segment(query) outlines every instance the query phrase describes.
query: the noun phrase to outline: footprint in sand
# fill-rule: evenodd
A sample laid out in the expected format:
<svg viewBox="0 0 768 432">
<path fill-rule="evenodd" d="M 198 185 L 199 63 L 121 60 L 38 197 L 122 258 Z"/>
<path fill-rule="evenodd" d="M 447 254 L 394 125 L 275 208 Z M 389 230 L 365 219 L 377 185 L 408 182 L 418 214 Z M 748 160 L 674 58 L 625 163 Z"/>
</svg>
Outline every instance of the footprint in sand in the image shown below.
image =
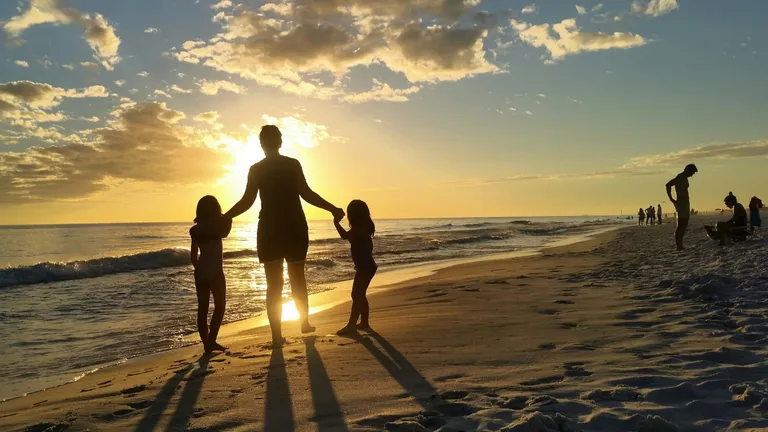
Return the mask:
<svg viewBox="0 0 768 432">
<path fill-rule="evenodd" d="M 505 280 L 489 280 L 491 281 L 486 281 L 485 284 L 496 285 L 509 285 L 509 282 Z"/>
<path fill-rule="evenodd" d="M 564 377 L 563 375 L 553 375 L 551 376 L 543 377 L 526 381 L 520 382 L 521 385 L 526 386 L 536 386 L 540 385 L 547 384 L 557 383 L 562 381 Z"/>
<path fill-rule="evenodd" d="M 152 403 L 152 401 L 148 400 L 143 400 L 137 402 L 127 403 L 126 405 L 135 410 L 140 410 L 148 408 Z"/>
<path fill-rule="evenodd" d="M 571 300 L 556 300 L 552 303 L 566 305 L 571 305 L 575 304 L 575 302 Z"/>
<path fill-rule="evenodd" d="M 593 373 L 580 366 L 584 363 L 566 363 L 564 366 L 565 371 L 564 374 L 567 377 L 584 377 L 593 375 Z"/>
<path fill-rule="evenodd" d="M 119 393 L 125 397 L 130 397 L 135 395 L 145 390 L 146 390 L 146 385 L 140 385 L 121 390 Z"/>
</svg>

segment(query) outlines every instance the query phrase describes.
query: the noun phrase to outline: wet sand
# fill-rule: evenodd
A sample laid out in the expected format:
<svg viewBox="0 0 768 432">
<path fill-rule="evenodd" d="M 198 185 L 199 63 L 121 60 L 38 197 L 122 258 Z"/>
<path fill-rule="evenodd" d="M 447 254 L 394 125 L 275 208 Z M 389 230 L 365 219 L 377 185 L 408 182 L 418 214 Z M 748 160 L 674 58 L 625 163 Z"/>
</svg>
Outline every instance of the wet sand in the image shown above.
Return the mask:
<svg viewBox="0 0 768 432">
<path fill-rule="evenodd" d="M 687 243 L 695 247 L 681 253 L 674 251 L 671 224 L 653 227 L 629 227 L 579 244 L 553 249 L 534 257 L 476 262 L 454 266 L 370 295 L 373 331 L 349 338 L 332 335 L 347 320 L 348 302 L 317 313 L 312 318 L 318 330 L 313 336 L 299 336 L 296 322 L 284 324 L 290 343 L 278 351 L 267 348 L 267 328 L 229 328 L 221 341 L 231 350 L 206 358 L 198 345 L 146 357 L 86 376 L 78 382 L 0 403 L 0 430 L 231 431 L 348 431 L 365 430 L 422 431 L 500 430 L 507 431 L 589 431 L 760 430 L 768 426 L 768 334 L 766 290 L 768 286 L 768 245 L 762 239 L 723 248 L 708 240 L 699 226 L 705 218 L 694 218 Z"/>
</svg>

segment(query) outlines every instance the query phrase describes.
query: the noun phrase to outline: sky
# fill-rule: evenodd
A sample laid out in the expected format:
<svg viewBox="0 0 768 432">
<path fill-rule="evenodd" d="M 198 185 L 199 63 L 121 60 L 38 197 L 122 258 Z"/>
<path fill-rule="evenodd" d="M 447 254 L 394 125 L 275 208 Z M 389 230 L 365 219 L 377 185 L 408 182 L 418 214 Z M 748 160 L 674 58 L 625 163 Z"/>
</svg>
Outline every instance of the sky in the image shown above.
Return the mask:
<svg viewBox="0 0 768 432">
<path fill-rule="evenodd" d="M 367 201 L 375 218 L 594 215 L 631 214 L 656 203 L 672 211 L 663 186 L 688 163 L 696 163 L 700 171 L 691 181 L 692 207 L 703 210 L 719 208 L 730 190 L 745 203 L 752 196 L 768 197 L 768 87 L 764 82 L 768 67 L 768 2 L 761 0 L 539 0 L 285 0 L 263 1 L 207 0 L 28 0 L 0 2 L 1 51 L 0 84 L 0 224 L 190 221 L 198 198 L 213 193 L 226 210 L 242 196 L 249 167 L 263 156 L 256 135 L 263 124 L 277 124 L 284 133 L 284 154 L 300 159 L 311 187 L 339 207 L 356 198 Z M 310 219 L 328 218 L 325 212 L 304 206 Z M 243 218 L 256 219 L 256 209 Z"/>
</svg>

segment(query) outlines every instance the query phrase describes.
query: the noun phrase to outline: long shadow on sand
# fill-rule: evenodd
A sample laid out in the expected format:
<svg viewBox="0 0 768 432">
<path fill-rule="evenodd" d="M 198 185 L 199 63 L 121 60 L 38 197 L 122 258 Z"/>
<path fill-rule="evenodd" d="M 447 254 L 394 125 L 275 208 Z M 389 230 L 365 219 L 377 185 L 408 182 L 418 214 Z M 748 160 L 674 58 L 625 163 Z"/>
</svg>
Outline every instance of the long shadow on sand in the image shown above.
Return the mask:
<svg viewBox="0 0 768 432">
<path fill-rule="evenodd" d="M 400 385 L 409 394 L 421 405 L 426 409 L 430 408 L 428 403 L 438 392 L 430 382 L 409 362 L 405 356 L 401 353 L 382 336 L 373 330 L 368 330 L 366 333 L 380 345 L 383 351 L 368 339 L 364 337 L 360 339 L 360 343 L 371 353 Z"/>
<path fill-rule="evenodd" d="M 295 430 L 294 416 L 292 402 L 282 347 L 273 348 L 270 360 L 266 384 L 266 398 L 264 418 L 264 432 L 291 432 Z"/>
<path fill-rule="evenodd" d="M 185 388 L 178 406 L 169 425 L 166 430 L 170 430 L 171 426 L 175 424 L 174 420 L 179 421 L 182 413 L 188 411 L 184 407 L 185 404 L 193 407 L 201 388 L 204 374 L 197 378 L 192 379 L 192 374 L 197 370 L 206 370 L 210 355 L 204 354 L 197 361 L 178 371 L 167 381 L 145 413 L 142 419 L 135 428 L 135 432 L 142 432 L 153 431 L 157 426 L 161 419 L 164 412 L 169 405 L 178 387 L 185 379 L 188 373 L 190 373 L 190 381 Z M 194 399 L 191 398 L 194 392 Z"/>
<path fill-rule="evenodd" d="M 305 344 L 308 369 L 314 409 L 314 416 L 311 420 L 317 423 L 319 432 L 348 431 L 342 411 L 331 382 L 323 362 L 315 346 L 316 337 L 308 337 L 304 339 Z"/>
<path fill-rule="evenodd" d="M 185 430 L 191 417 L 195 411 L 195 405 L 202 389 L 204 379 L 210 373 L 208 370 L 208 363 L 211 356 L 205 353 L 195 364 L 190 376 L 186 378 L 187 382 L 181 394 L 179 402 L 171 419 L 165 430 L 168 432 L 175 430 Z"/>
</svg>

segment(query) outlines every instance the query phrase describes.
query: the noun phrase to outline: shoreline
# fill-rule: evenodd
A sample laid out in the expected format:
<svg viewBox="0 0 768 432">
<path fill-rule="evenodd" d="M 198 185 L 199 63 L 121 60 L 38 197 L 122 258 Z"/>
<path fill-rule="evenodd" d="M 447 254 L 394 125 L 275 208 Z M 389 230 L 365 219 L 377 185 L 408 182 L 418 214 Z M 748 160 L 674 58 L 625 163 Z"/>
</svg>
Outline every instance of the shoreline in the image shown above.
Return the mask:
<svg viewBox="0 0 768 432">
<path fill-rule="evenodd" d="M 496 253 L 470 257 L 457 258 L 394 266 L 376 275 L 368 293 L 372 296 L 397 288 L 404 284 L 428 277 L 442 270 L 465 265 L 493 261 L 501 261 L 538 256 L 577 244 L 593 242 L 605 235 L 625 228 L 630 225 L 616 225 L 554 241 L 533 250 Z M 181 337 L 182 345 L 142 355 L 121 359 L 104 364 L 97 364 L 86 367 L 83 371 L 68 377 L 65 382 L 26 392 L 17 396 L 13 396 L 0 400 L 0 404 L 72 384 L 86 377 L 105 371 L 130 365 L 132 363 L 196 346 L 200 344 L 196 333 L 191 332 Z M 310 316 L 350 302 L 349 295 L 352 279 L 322 284 L 319 292 L 310 295 Z M 263 310 L 257 316 L 227 323 L 222 326 L 219 333 L 220 339 L 227 344 L 249 338 L 259 329 L 269 326 L 266 315 Z M 284 309 L 294 308 L 292 299 L 283 303 Z M 286 318 L 284 313 L 283 323 L 291 323 L 297 321 L 295 317 Z"/>
<path fill-rule="evenodd" d="M 296 324 L 286 326 L 287 345 L 274 350 L 267 343 L 268 327 L 246 328 L 237 339 L 227 339 L 228 352 L 203 356 L 199 345 L 172 350 L 93 373 L 76 382 L 1 403 L 0 430 L 117 431 L 184 430 L 194 432 L 262 430 L 266 432 L 353 431 L 519 430 L 605 432 L 627 429 L 642 432 L 757 430 L 768 429 L 768 322 L 764 293 L 768 286 L 768 241 L 760 238 L 722 248 L 707 238 L 704 230 L 692 229 L 686 239 L 687 251 L 674 251 L 673 224 L 650 227 L 629 226 L 566 246 L 556 245 L 534 256 L 510 259 L 491 259 L 450 266 L 392 286 L 370 297 L 373 329 L 345 338 L 333 333 L 348 320 L 348 305 L 341 304 L 313 315 L 318 332 L 301 336 Z"/>
</svg>

